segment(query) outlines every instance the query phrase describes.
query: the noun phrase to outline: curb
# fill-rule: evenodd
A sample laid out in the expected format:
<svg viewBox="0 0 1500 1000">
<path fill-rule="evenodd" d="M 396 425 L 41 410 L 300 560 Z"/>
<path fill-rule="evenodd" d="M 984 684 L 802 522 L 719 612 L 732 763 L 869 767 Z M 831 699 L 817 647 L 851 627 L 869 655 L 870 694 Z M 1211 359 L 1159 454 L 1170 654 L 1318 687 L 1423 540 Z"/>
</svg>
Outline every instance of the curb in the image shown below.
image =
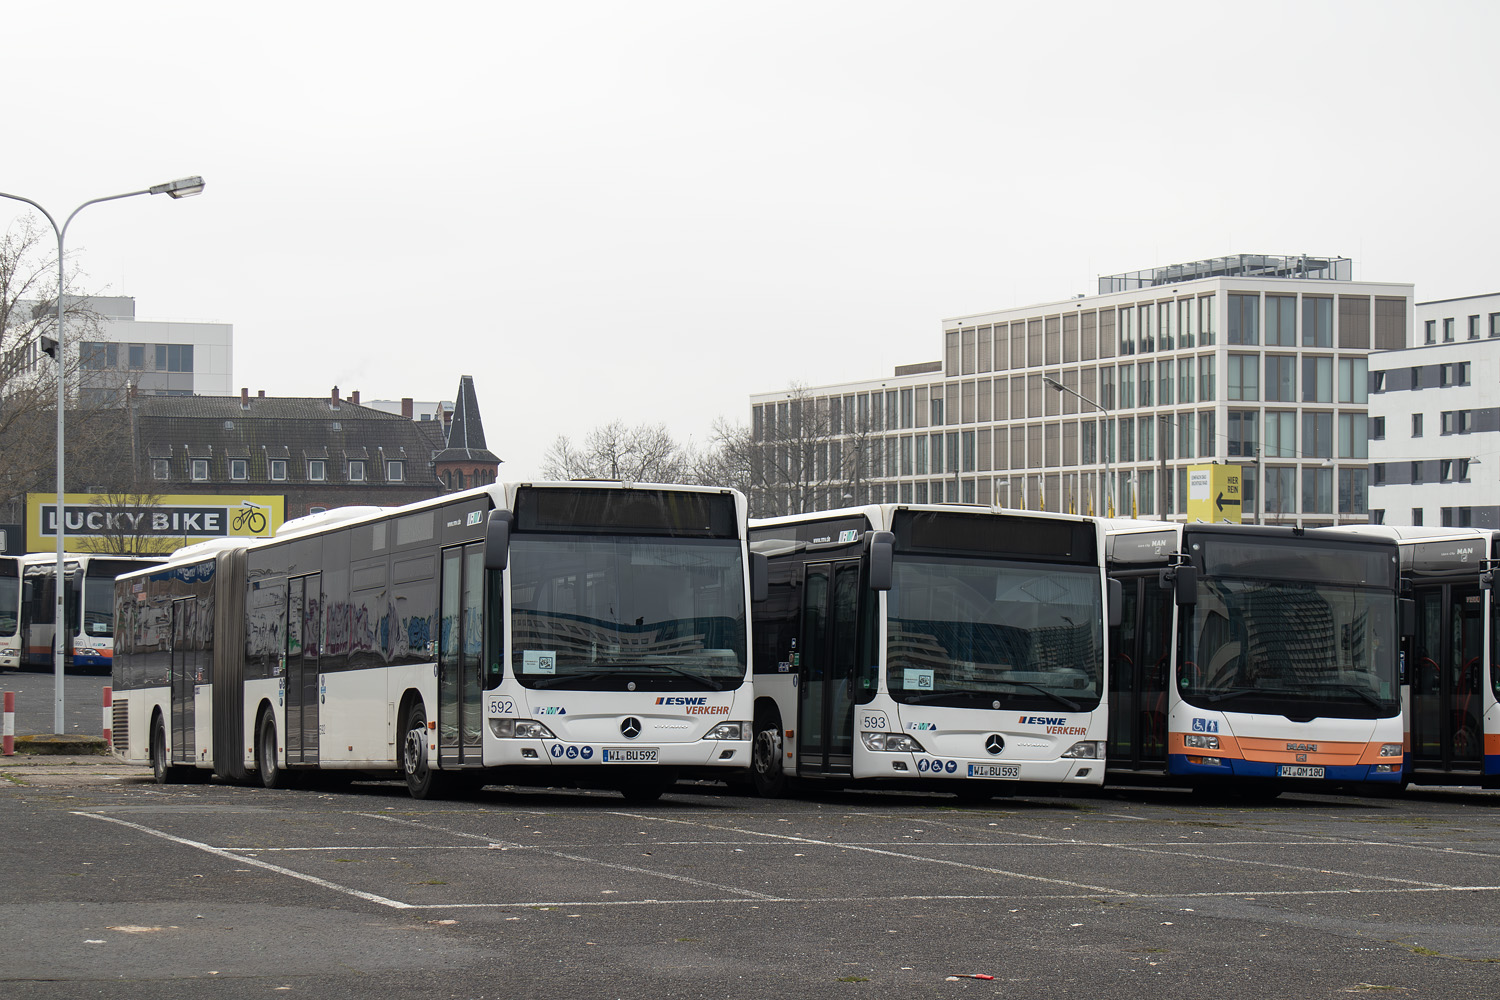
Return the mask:
<svg viewBox="0 0 1500 1000">
<path fill-rule="evenodd" d="M 101 737 L 60 734 L 19 735 L 13 738 L 16 756 L 31 755 L 111 756 L 110 746 Z"/>
</svg>

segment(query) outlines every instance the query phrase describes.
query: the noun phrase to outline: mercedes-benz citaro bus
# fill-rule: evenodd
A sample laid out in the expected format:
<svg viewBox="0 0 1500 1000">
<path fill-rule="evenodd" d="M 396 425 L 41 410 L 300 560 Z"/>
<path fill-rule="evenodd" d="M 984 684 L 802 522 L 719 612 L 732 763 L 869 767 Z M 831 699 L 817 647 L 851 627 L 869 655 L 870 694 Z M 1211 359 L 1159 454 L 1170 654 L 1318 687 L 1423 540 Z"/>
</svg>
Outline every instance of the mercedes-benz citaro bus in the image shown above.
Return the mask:
<svg viewBox="0 0 1500 1000">
<path fill-rule="evenodd" d="M 810 779 L 828 786 L 875 782 L 982 797 L 1011 792 L 1024 782 L 1097 786 L 1104 775 L 1107 589 L 1103 565 L 1103 536 L 1097 521 L 1077 516 L 960 505 L 875 505 L 751 521 L 751 549 L 769 560 L 769 598 L 754 608 L 756 704 L 752 781 L 763 796 L 783 795 L 790 779 Z"/>
<path fill-rule="evenodd" d="M 1495 566 L 1500 558 L 1500 534 L 1489 529 L 1363 525 L 1353 529 L 1368 536 L 1392 539 L 1399 548 L 1403 590 L 1414 602 L 1413 632 L 1402 648 L 1402 686 L 1406 741 L 1405 781 L 1416 784 L 1500 786 L 1500 651 L 1495 644 L 1500 615 L 1493 588 Z"/>
<path fill-rule="evenodd" d="M 182 549 L 165 565 L 119 578 L 115 595 L 123 625 L 115 672 L 113 747 L 130 762 L 151 762 L 158 780 L 211 773 L 277 787 L 312 769 L 400 773 L 418 799 L 486 783 L 574 784 L 617 788 L 632 800 L 654 800 L 680 773 L 722 775 L 748 769 L 752 711 L 749 628 L 750 570 L 744 497 L 732 490 L 609 482 L 496 484 L 396 509 L 345 508 L 288 522 L 269 540 L 218 540 Z"/>
<path fill-rule="evenodd" d="M 1394 787 L 1400 781 L 1403 761 L 1398 664 L 1400 625 L 1397 554 L 1394 542 L 1339 530 L 1112 520 L 1106 525 L 1109 574 L 1123 585 L 1123 611 L 1114 650 L 1108 780 L 1113 783 L 1152 778 L 1247 796 L 1272 797 L 1287 789 L 1311 790 L 1336 784 Z"/>
</svg>

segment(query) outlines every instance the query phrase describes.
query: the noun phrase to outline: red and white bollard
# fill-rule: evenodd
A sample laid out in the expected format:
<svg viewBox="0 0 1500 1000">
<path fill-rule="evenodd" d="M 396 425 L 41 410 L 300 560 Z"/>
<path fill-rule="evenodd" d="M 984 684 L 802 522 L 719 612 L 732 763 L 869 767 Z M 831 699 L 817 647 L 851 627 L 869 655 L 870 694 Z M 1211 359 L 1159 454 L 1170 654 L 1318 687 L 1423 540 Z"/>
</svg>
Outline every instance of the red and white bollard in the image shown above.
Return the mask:
<svg viewBox="0 0 1500 1000">
<path fill-rule="evenodd" d="M 106 745 L 112 747 L 112 690 L 111 686 L 105 686 L 102 691 L 102 700 L 103 704 L 102 713 L 102 734 Z"/>
<path fill-rule="evenodd" d="M 3 735 L 3 756 L 14 756 L 14 727 L 15 693 L 7 690 L 3 695 L 3 726 L 0 730 Z"/>
</svg>

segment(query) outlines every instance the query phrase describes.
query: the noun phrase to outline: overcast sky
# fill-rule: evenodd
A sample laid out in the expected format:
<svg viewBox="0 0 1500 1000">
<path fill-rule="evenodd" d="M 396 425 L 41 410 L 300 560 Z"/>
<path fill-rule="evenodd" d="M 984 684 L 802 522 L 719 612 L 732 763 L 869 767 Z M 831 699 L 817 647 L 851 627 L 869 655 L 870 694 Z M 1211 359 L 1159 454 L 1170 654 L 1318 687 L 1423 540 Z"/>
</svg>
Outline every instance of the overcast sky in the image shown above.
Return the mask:
<svg viewBox="0 0 1500 1000">
<path fill-rule="evenodd" d="M 1415 282 L 1418 300 L 1500 291 L 1496 262 L 1500 3 L 1242 3 L 1238 4 L 774 2 L 196 3 L 73 0 L 8 6 L 3 19 L 8 121 L 0 189 L 38 200 L 60 219 L 82 201 L 196 173 L 209 183 L 200 199 L 141 198 L 87 209 L 68 231 L 90 290 L 136 297 L 138 318 L 233 323 L 235 384 L 287 397 L 360 390 L 365 398 L 452 399 L 461 374 L 473 374 L 489 440 L 507 478 L 535 477 L 548 444 L 610 421 L 666 424 L 678 439 L 704 445 L 716 417 L 747 423 L 749 393 L 882 376 L 898 364 L 939 358 L 941 318 L 1094 292 L 1096 276 L 1238 252 L 1351 256 L 1357 280 Z M 23 208 L 0 200 L 0 225 Z"/>
</svg>

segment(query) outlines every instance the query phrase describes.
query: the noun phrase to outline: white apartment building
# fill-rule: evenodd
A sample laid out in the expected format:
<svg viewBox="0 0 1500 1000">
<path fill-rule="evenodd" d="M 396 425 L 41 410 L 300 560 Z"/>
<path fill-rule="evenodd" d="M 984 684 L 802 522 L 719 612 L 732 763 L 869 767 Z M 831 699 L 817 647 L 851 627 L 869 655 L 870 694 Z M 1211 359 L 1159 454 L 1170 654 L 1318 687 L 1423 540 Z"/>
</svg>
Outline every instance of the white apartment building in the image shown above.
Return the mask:
<svg viewBox="0 0 1500 1000">
<path fill-rule="evenodd" d="M 1309 525 L 1367 521 L 1367 356 L 1372 350 L 1404 348 L 1413 327 L 1411 284 L 1354 282 L 1348 258 L 1238 255 L 1099 278 L 1099 294 L 943 320 L 941 363 L 898 369 L 897 377 L 751 396 L 752 432 L 768 457 L 799 446 L 813 457 L 799 466 L 814 484 L 814 506 L 837 506 L 845 498 L 911 503 L 950 501 L 1100 512 L 1106 476 L 1115 513 L 1184 515 L 1188 466 L 1212 463 L 1243 465 L 1243 520 Z M 754 509 L 767 513 L 788 508 L 792 491 L 771 480 Z M 766 458 L 768 470 L 788 465 Z"/>
<path fill-rule="evenodd" d="M 84 401 L 115 400 L 128 385 L 141 395 L 181 395 L 226 396 L 233 394 L 233 326 L 221 323 L 137 320 L 135 298 L 123 296 L 91 296 L 89 306 L 100 318 L 98 330 L 78 342 L 80 362 L 85 371 L 81 391 Z"/>
<path fill-rule="evenodd" d="M 1400 353 L 1370 356 L 1370 512 L 1372 523 L 1500 528 L 1500 293 L 1420 303 L 1413 309 L 1422 344 Z"/>
</svg>

